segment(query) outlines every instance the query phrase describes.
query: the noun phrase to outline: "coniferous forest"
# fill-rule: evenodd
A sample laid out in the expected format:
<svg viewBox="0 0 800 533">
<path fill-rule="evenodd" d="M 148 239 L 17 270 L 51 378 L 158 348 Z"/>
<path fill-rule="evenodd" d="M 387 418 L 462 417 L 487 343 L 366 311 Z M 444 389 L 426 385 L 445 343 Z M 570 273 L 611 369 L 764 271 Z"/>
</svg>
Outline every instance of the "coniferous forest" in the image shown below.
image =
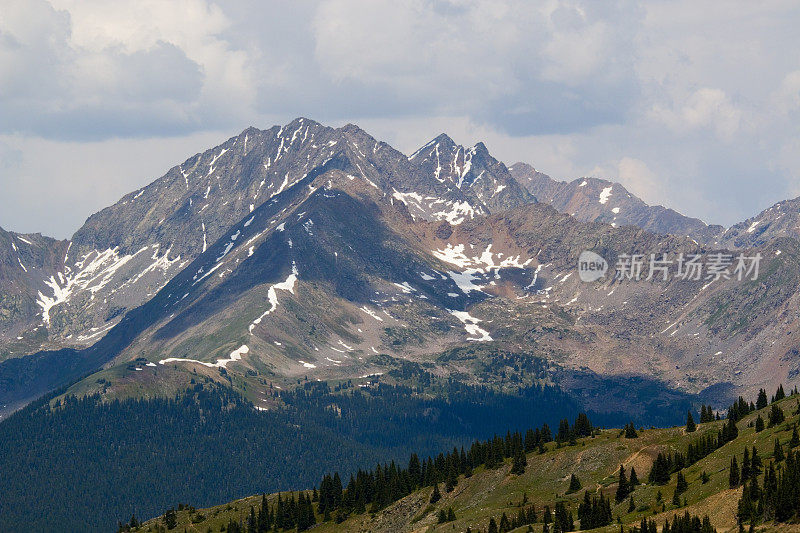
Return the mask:
<svg viewBox="0 0 800 533">
<path fill-rule="evenodd" d="M 0 424 L 0 466 L 4 475 L 0 505 L 4 527 L 14 531 L 61 530 L 104 531 L 132 516 L 163 516 L 167 523 L 176 501 L 189 501 L 200 507 L 257 493 L 302 490 L 253 513 L 255 523 L 279 529 L 306 529 L 319 520 L 345 521 L 349 515 L 378 511 L 420 488 L 433 488 L 431 504 L 450 492 L 476 468 L 495 469 L 508 462 L 511 475 L 525 473 L 528 453 L 545 453 L 545 444 L 554 442 L 556 449 L 595 434 L 596 425 L 567 394 L 555 387 L 522 387 L 513 396 L 448 380 L 436 396 L 427 396 L 410 387 L 380 384 L 367 388 L 329 387 L 325 382 L 309 382 L 293 390 L 277 392 L 282 408 L 260 412 L 234 391 L 205 382 L 172 399 L 102 401 L 98 395 L 79 398 L 53 394 L 26 407 Z M 792 449 L 800 442 L 796 431 L 786 451 L 776 443 L 775 460 L 764 466 L 755 449 L 731 460 L 730 487 L 745 485 L 738 513 L 742 521 L 785 520 L 798 514 L 796 491 L 800 460 Z M 705 432 L 690 440 L 685 450 L 658 454 L 646 479 L 653 485 L 664 485 L 677 473 L 674 502 L 686 488 L 683 470 L 738 437 L 736 422 L 757 408 L 741 399 L 732 405 L 717 431 Z M 577 513 L 581 523 L 597 527 L 611 524 L 610 499 L 587 491 Z M 639 482 L 636 470 L 619 467 L 616 501 L 627 503 Z M 531 523 L 538 514 L 530 505 L 497 524 L 498 531 Z M 568 531 L 574 528 L 573 512 L 556 501 L 552 511 L 553 529 Z M 787 423 L 784 411 L 776 404 L 766 411 L 769 426 Z M 635 425 L 629 421 L 618 438 L 639 439 Z M 441 523 L 454 520 L 451 508 L 442 512 Z M 581 490 L 580 479 L 569 480 L 573 491 Z M 702 423 L 715 420 L 706 407 Z M 779 388 L 773 402 L 786 397 Z M 543 519 L 550 520 L 550 509 L 544 509 Z M 306 488 L 316 487 L 313 498 Z"/>
<path fill-rule="evenodd" d="M 53 395 L 33 403 L 0 424 L 0 469 L 4 477 L 0 492 L 0 515 L 6 528 L 15 531 L 36 531 L 58 522 L 60 529 L 106 531 L 124 517 L 159 515 L 177 500 L 207 505 L 255 493 L 304 488 L 319 482 L 320 473 L 335 469 L 347 475 L 380 461 L 406 458 L 413 452 L 430 455 L 511 429 L 533 427 L 578 414 L 578 406 L 563 392 L 553 387 L 529 387 L 512 396 L 477 387 L 450 383 L 443 399 L 414 395 L 408 387 L 384 385 L 335 393 L 324 383 L 309 383 L 297 390 L 280 394 L 284 408 L 262 413 L 236 393 L 216 386 L 197 384 L 193 390 L 173 399 L 102 401 L 96 395 L 79 399 L 67 397 L 51 406 Z"/>
</svg>

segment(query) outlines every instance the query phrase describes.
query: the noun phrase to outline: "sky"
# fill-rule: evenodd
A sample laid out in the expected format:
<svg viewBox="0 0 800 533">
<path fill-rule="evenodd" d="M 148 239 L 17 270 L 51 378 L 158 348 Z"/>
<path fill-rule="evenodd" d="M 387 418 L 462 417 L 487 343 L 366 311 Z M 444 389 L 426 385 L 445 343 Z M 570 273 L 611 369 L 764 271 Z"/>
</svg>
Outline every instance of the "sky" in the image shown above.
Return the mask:
<svg viewBox="0 0 800 533">
<path fill-rule="evenodd" d="M 443 131 L 465 146 L 483 141 L 494 156 L 510 165 L 521 160 L 562 181 L 591 175 L 620 182 L 650 204 L 661 204 L 712 223 L 727 225 L 746 219 L 779 200 L 800 196 L 800 5 L 795 1 L 562 1 L 374 0 L 276 1 L 254 0 L 0 0 L 0 227 L 67 238 L 91 215 L 196 153 L 216 145 L 250 126 L 265 128 L 304 116 L 336 127 L 351 122 L 408 154 Z"/>
</svg>

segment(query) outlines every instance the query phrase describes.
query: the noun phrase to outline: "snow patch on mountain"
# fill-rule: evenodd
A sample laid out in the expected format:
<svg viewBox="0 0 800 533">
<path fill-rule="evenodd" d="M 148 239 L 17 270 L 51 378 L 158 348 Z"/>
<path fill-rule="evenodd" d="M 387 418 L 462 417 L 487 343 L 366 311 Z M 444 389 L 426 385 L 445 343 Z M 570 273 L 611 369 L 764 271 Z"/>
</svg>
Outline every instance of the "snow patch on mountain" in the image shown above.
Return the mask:
<svg viewBox="0 0 800 533">
<path fill-rule="evenodd" d="M 466 248 L 464 244 L 453 245 L 448 243 L 446 247 L 442 249 L 432 250 L 431 253 L 440 260 L 456 265 L 462 268 L 471 268 L 483 273 L 487 273 L 493 270 L 505 268 L 526 268 L 534 259 L 521 260 L 521 256 L 509 256 L 502 258 L 505 254 L 501 252 L 492 252 L 492 244 L 489 244 L 486 249 L 478 255 L 469 256 L 465 253 Z"/>
<path fill-rule="evenodd" d="M 101 251 L 93 251 L 83 256 L 82 260 L 75 263 L 76 271 L 67 266 L 63 272 L 59 272 L 43 282 L 54 292 L 52 296 L 45 295 L 42 291 L 38 291 L 37 303 L 42 309 L 42 317 L 45 324 L 50 325 L 50 311 L 55 306 L 67 302 L 76 291 L 83 290 L 89 290 L 92 297 L 109 283 L 119 269 L 140 253 L 147 249 L 146 246 L 133 254 L 121 256 L 118 252 L 118 246 Z"/>
<path fill-rule="evenodd" d="M 455 317 L 464 324 L 465 329 L 469 335 L 473 335 L 466 340 L 481 342 L 493 341 L 493 339 L 488 332 L 477 325 L 479 323 L 483 321 L 472 316 L 466 311 L 448 310 Z"/>
<path fill-rule="evenodd" d="M 378 313 L 376 313 L 365 306 L 364 306 L 359 309 L 361 310 L 376 320 L 380 322 L 384 321 L 381 317 L 376 314 Z"/>
<path fill-rule="evenodd" d="M 283 290 L 294 294 L 294 290 L 297 279 L 298 271 L 295 263 L 293 261 L 292 268 L 292 273 L 282 282 L 274 284 L 268 289 L 268 300 L 270 304 L 270 308 L 252 322 L 249 326 L 249 333 L 252 334 L 254 329 L 260 324 L 262 320 L 276 309 L 278 305 L 277 290 Z"/>
<path fill-rule="evenodd" d="M 214 363 L 205 362 L 194 359 L 182 358 L 169 358 L 163 359 L 158 362 L 161 365 L 174 362 L 189 362 L 199 364 L 208 367 L 226 368 L 229 363 L 242 360 L 242 356 L 250 352 L 249 348 L 246 344 L 231 352 L 228 358 L 219 359 Z"/>
</svg>

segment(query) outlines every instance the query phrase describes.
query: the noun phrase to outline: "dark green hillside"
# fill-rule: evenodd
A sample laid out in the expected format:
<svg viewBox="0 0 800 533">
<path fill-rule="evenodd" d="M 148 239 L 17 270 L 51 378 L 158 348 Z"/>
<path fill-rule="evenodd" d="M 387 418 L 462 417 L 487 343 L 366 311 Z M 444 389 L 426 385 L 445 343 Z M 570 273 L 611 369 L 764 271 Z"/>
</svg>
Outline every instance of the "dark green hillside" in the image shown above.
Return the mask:
<svg viewBox="0 0 800 533">
<path fill-rule="evenodd" d="M 345 475 L 381 460 L 405 458 L 413 451 L 429 454 L 512 428 L 535 426 L 577 415 L 578 405 L 556 388 L 530 387 L 513 396 L 461 385 L 443 383 L 443 399 L 415 394 L 407 387 L 378 386 L 333 392 L 323 383 L 312 383 L 276 398 L 284 408 L 262 413 L 233 391 L 205 384 L 174 399 L 134 400 L 103 402 L 96 396 L 35 402 L 0 424 L 0 467 L 5 479 L 0 491 L 0 526 L 9 531 L 108 531 L 122 516 L 153 516 L 177 500 L 207 505 L 263 491 L 298 489 L 318 482 L 319 472 L 337 470 Z"/>
</svg>

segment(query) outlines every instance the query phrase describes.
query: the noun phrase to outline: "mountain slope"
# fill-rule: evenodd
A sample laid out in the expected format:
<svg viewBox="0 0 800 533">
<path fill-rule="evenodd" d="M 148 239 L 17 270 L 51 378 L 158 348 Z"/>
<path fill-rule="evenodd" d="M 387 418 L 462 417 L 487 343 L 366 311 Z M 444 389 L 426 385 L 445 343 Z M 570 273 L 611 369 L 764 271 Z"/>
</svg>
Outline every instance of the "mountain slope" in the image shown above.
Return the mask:
<svg viewBox="0 0 800 533">
<path fill-rule="evenodd" d="M 724 231 L 717 239 L 718 245 L 731 248 L 749 248 L 763 246 L 773 240 L 790 237 L 796 239 L 800 238 L 800 197 L 780 202 L 765 210 L 753 217 L 732 226 Z"/>
<path fill-rule="evenodd" d="M 512 175 L 540 201 L 550 204 L 558 210 L 576 217 L 580 220 L 604 222 L 617 226 L 632 225 L 655 233 L 688 236 L 702 243 L 711 242 L 722 230 L 722 226 L 709 226 L 699 219 L 687 217 L 673 210 L 658 206 L 650 206 L 626 190 L 622 185 L 597 178 L 582 178 L 569 182 L 556 181 L 525 163 L 517 163 L 508 168 Z"/>
<path fill-rule="evenodd" d="M 725 383 L 752 387 L 771 377 L 786 378 L 798 362 L 783 359 L 787 344 L 774 344 L 775 333 L 791 325 L 799 270 L 797 246 L 785 242 L 783 255 L 770 254 L 765 260 L 763 281 L 750 283 L 721 279 L 716 282 L 677 280 L 659 283 L 614 280 L 588 285 L 573 277 L 575 257 L 580 249 L 598 249 L 611 261 L 626 250 L 677 254 L 698 251 L 691 240 L 651 234 L 634 228 L 581 223 L 544 205 L 529 205 L 455 225 L 412 219 L 402 204 L 349 177 L 350 161 L 341 157 L 320 169 L 283 196 L 248 215 L 146 306 L 145 319 L 134 331 L 127 322 L 120 341 L 103 340 L 103 352 L 115 358 L 110 369 L 136 360 L 219 379 L 221 370 L 246 380 L 242 387 L 255 402 L 264 386 L 255 378 L 243 378 L 253 372 L 288 386 L 293 378 L 345 379 L 388 371 L 387 362 L 397 359 L 429 364 L 469 382 L 493 382 L 489 352 L 479 348 L 484 343 L 515 353 L 543 355 L 561 368 L 586 369 L 603 376 L 651 377 L 694 392 Z M 734 328 L 718 327 L 725 323 L 740 324 Z M 455 349 L 458 357 L 441 355 Z M 760 308 L 764 314 L 746 314 Z"/>
<path fill-rule="evenodd" d="M 56 276 L 62 263 L 68 244 L 37 234 L 18 234 L 0 229 L 0 360 L 36 351 L 47 345 L 47 333 L 41 322 L 40 309 L 37 304 L 38 292 L 42 286 L 41 280 Z"/>
</svg>

